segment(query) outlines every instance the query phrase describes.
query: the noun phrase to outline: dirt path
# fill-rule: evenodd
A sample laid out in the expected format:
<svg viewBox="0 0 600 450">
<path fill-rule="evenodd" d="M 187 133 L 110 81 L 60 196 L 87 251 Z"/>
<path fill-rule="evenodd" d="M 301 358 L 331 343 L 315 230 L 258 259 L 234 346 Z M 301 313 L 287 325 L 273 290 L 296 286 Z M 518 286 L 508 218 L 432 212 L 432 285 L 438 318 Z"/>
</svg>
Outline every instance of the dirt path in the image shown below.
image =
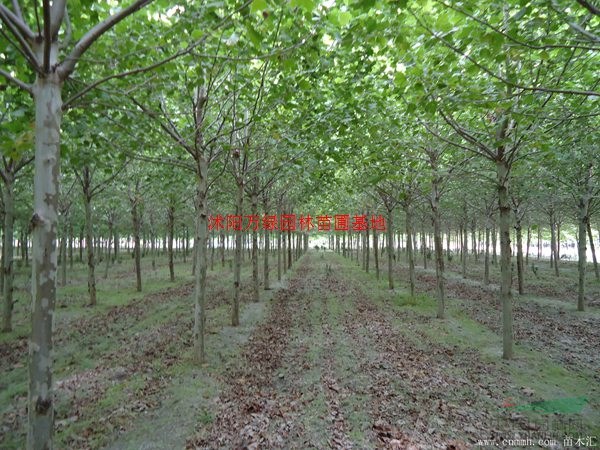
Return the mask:
<svg viewBox="0 0 600 450">
<path fill-rule="evenodd" d="M 275 296 L 269 318 L 256 331 L 243 351 L 237 369 L 225 374 L 225 387 L 218 399 L 215 420 L 210 424 L 199 424 L 196 435 L 188 440 L 187 448 L 309 449 L 391 448 L 404 449 L 439 448 L 458 449 L 467 448 L 479 439 L 503 438 L 508 418 L 500 409 L 504 394 L 509 389 L 507 377 L 501 373 L 490 373 L 476 352 L 465 352 L 429 343 L 409 327 L 414 318 L 375 302 L 355 278 L 357 269 L 339 265 L 337 256 L 309 253 L 300 262 L 287 288 Z M 524 431 L 518 423 L 513 423 L 510 430 Z M 326 270 L 326 264 L 332 265 L 332 270 Z"/>
</svg>

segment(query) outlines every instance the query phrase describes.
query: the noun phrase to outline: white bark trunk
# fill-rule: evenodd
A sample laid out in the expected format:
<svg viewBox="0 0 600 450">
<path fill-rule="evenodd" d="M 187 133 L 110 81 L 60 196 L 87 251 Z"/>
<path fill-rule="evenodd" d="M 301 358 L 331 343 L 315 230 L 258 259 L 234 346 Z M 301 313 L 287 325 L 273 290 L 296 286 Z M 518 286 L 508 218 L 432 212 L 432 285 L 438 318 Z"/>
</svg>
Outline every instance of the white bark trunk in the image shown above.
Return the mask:
<svg viewBox="0 0 600 450">
<path fill-rule="evenodd" d="M 241 284 L 241 274 L 242 252 L 242 230 L 236 230 L 235 233 L 234 280 L 234 290 L 231 321 L 232 326 L 239 326 L 239 303 Z M 242 216 L 243 208 L 243 182 L 238 181 L 236 203 L 236 215 Z"/>
<path fill-rule="evenodd" d="M 416 283 L 415 279 L 414 250 L 412 240 L 413 233 L 412 228 L 412 212 L 409 206 L 405 207 L 406 219 L 406 226 L 407 240 L 406 244 L 407 248 L 407 253 L 409 269 L 409 276 L 410 294 L 413 298 L 415 294 L 415 287 Z"/>
<path fill-rule="evenodd" d="M 586 246 L 587 236 L 587 224 L 589 219 L 588 214 L 588 201 L 585 195 L 579 199 L 578 212 L 578 220 L 579 224 L 578 231 L 578 292 L 577 311 L 585 311 L 585 284 L 587 260 L 587 250 Z"/>
<path fill-rule="evenodd" d="M 198 165 L 200 170 L 198 185 L 197 202 L 197 223 L 196 230 L 197 230 L 195 246 L 196 250 L 196 265 L 194 301 L 195 305 L 194 326 L 193 332 L 194 338 L 194 352 L 196 363 L 203 363 L 205 359 L 205 331 L 206 315 L 205 308 L 206 286 L 206 277 L 208 261 L 207 254 L 208 222 L 208 211 L 206 198 L 207 192 L 207 181 L 208 165 L 205 159 L 201 157 Z"/>
<path fill-rule="evenodd" d="M 89 306 L 95 306 L 97 302 L 96 293 L 95 267 L 93 237 L 93 230 L 91 206 L 91 198 L 84 193 L 85 224 L 86 236 L 86 246 L 88 270 L 88 282 Z"/>
<path fill-rule="evenodd" d="M 258 242 L 258 228 L 252 230 L 252 247 L 251 251 L 252 271 L 253 301 L 256 302 L 260 301 L 259 281 Z M 258 216 L 258 196 L 256 192 L 258 188 L 258 183 L 255 183 L 253 192 L 251 196 L 251 214 L 254 216 Z"/>
<path fill-rule="evenodd" d="M 13 271 L 13 237 L 14 215 L 14 198 L 12 174 L 7 174 L 7 179 L 5 183 L 5 188 L 2 193 L 4 202 L 4 214 L 3 255 L 4 283 L 3 287 L 4 305 L 2 332 L 8 332 L 12 331 L 13 293 L 14 272 Z"/>
<path fill-rule="evenodd" d="M 34 87 L 35 116 L 35 162 L 34 195 L 32 226 L 33 259 L 32 264 L 32 320 L 28 362 L 29 374 L 27 449 L 44 449 L 53 447 L 53 432 L 54 406 L 52 384 L 52 332 L 54 308 L 56 299 L 57 259 L 56 236 L 57 238 L 60 153 L 60 128 L 62 116 L 61 82 L 56 75 L 52 74 L 38 78 Z M 55 64 L 55 57 L 50 62 Z"/>
<path fill-rule="evenodd" d="M 507 163 L 503 160 L 497 162 L 497 168 L 499 212 L 500 244 L 500 248 L 501 252 L 500 257 L 501 271 L 500 294 L 500 299 L 502 307 L 503 331 L 503 359 L 511 359 L 513 356 L 513 330 L 512 297 L 511 287 L 512 281 L 511 256 L 510 233 L 510 214 L 511 210 L 509 201 L 508 184 L 508 177 L 509 169 Z"/>
<path fill-rule="evenodd" d="M 393 210 L 388 208 L 387 229 L 387 243 L 386 241 L 387 249 L 388 271 L 388 286 L 390 290 L 394 290 L 393 271 L 393 250 L 394 252 L 393 243 L 393 235 L 392 224 Z"/>
</svg>

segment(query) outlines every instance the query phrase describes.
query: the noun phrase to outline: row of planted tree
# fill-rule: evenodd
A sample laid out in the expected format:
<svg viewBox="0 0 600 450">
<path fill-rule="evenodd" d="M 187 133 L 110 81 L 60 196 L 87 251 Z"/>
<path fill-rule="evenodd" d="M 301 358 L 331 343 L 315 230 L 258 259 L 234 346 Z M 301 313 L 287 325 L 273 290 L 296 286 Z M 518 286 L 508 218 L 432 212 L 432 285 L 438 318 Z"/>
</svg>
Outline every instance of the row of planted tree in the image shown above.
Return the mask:
<svg viewBox="0 0 600 450">
<path fill-rule="evenodd" d="M 60 285 L 67 285 L 67 267 L 73 268 L 74 260 L 83 261 L 85 251 L 88 268 L 89 305 L 96 305 L 96 267 L 104 261 L 104 279 L 108 276 L 109 266 L 121 258 L 121 246 L 134 261 L 138 290 L 142 290 L 142 275 L 140 258 L 148 254 L 152 261 L 152 269 L 156 268 L 156 257 L 160 252 L 167 255 L 171 281 L 175 280 L 174 259 L 178 251 L 185 264 L 193 246 L 189 231 L 193 226 L 193 215 L 176 210 L 173 199 L 160 210 L 156 208 L 158 199 L 138 197 L 138 201 L 130 201 L 129 224 L 124 223 L 117 209 L 105 211 L 105 228 L 93 227 L 95 218 L 90 207 L 91 202 L 82 189 L 82 208 L 86 213 L 79 218 L 71 212 L 76 209 L 72 198 L 65 199 L 60 203 L 69 205 L 63 211 L 58 260 L 60 265 Z M 383 256 L 387 248 L 389 261 L 395 260 L 394 247 L 398 253 L 411 242 L 413 249 L 408 252 L 410 268 L 414 268 L 413 254 L 420 250 L 425 268 L 435 249 L 435 234 L 426 211 L 417 203 L 416 214 L 418 225 L 414 225 L 413 211 L 405 208 L 400 217 L 393 217 L 393 210 L 388 211 L 388 232 L 378 239 L 378 231 L 372 230 L 372 245 L 369 244 L 369 231 L 361 233 L 342 233 L 337 231 L 329 235 L 331 248 L 346 253 L 365 249 L 368 256 L 370 247 L 374 249 L 375 268 L 379 276 L 379 255 Z M 484 265 L 484 283 L 489 284 L 490 262 L 496 264 L 498 245 L 497 221 L 493 207 L 488 207 L 483 229 L 479 210 L 462 205 L 462 209 L 454 217 L 454 221 L 445 220 L 441 241 L 445 242 L 444 250 L 449 260 L 456 251 L 462 263 L 463 276 L 466 272 L 466 256 L 470 248 L 476 259 L 481 255 Z M 516 277 L 519 294 L 524 292 L 524 269 L 529 263 L 530 248 L 534 246 L 538 261 L 544 246 L 550 246 L 550 263 L 558 277 L 560 257 L 561 227 L 566 219 L 553 211 L 541 208 L 540 212 L 551 221 L 548 227 L 549 243 L 542 239 L 542 225 L 531 225 L 531 218 L 519 212 L 524 208 L 522 204 L 515 204 L 512 253 L 516 255 Z M 12 291 L 14 283 L 13 242 L 9 234 L 15 216 L 4 212 L 4 247 L 0 283 L 4 299 L 3 331 L 11 331 Z M 223 225 L 218 231 L 210 230 L 206 236 L 206 247 L 211 270 L 215 263 L 215 256 L 225 266 L 225 253 L 235 247 L 236 237 Z M 258 251 L 269 248 L 285 254 L 286 238 L 281 239 L 278 223 L 271 234 L 264 229 L 256 235 Z M 20 254 L 16 262 L 28 265 L 30 244 L 26 229 L 21 229 L 16 243 Z M 598 280 L 598 266 L 591 224 L 587 220 L 586 227 L 595 275 Z M 255 235 L 243 231 L 241 244 L 251 258 Z M 264 252 L 263 281 L 265 288 L 269 289 L 269 267 L 268 252 Z M 393 287 L 392 264 L 388 264 L 390 289 Z M 386 213 L 379 189 L 379 208 Z M 281 257 L 278 255 L 278 280 L 281 276 Z M 192 256 L 192 270 L 195 274 L 196 258 Z M 287 245 L 301 246 L 293 238 Z M 414 276 L 410 275 L 412 293 L 414 293 Z M 74 228 L 80 230 L 78 237 L 73 234 Z M 302 223 L 295 223 L 294 228 L 302 228 Z M 254 282 L 258 287 L 258 277 L 255 273 Z M 259 210 L 264 215 L 273 212 Z M 297 233 L 298 238 L 309 235 Z M 253 198 L 246 194 L 246 202 Z M 401 224 L 394 230 L 393 223 Z"/>
<path fill-rule="evenodd" d="M 491 3 L 383 1 L 321 2 L 317 0 L 192 2 L 180 6 L 151 0 L 134 0 L 118 6 L 113 2 L 68 2 L 60 0 L 29 4 L 13 0 L 8 7 L 0 3 L 0 77 L 8 83 L 0 85 L 3 163 L 4 245 L 4 291 L 11 295 L 13 217 L 17 217 L 19 239 L 31 242 L 32 290 L 32 332 L 30 341 L 29 448 L 52 448 L 53 410 L 52 381 L 52 327 L 60 253 L 67 255 L 71 238 L 83 228 L 83 242 L 117 243 L 130 235 L 141 289 L 140 250 L 144 234 L 157 248 L 157 236 L 196 242 L 195 336 L 197 358 L 202 360 L 201 330 L 209 238 L 209 214 L 233 209 L 236 215 L 293 210 L 329 212 L 340 208 L 364 210 L 380 207 L 390 230 L 403 229 L 410 252 L 419 235 L 430 234 L 438 282 L 439 317 L 444 315 L 444 236 L 459 231 L 466 249 L 465 229 L 483 230 L 483 242 L 499 238 L 500 296 L 503 307 L 503 357 L 512 358 L 512 272 L 511 232 L 515 229 L 517 264 L 522 267 L 522 232 L 532 226 L 550 228 L 553 265 L 559 269 L 559 224 L 577 227 L 579 275 L 578 307 L 585 307 L 586 245 L 599 198 L 597 143 L 598 117 L 599 9 L 588 1 L 537 3 L 514 1 Z M 238 297 L 242 235 L 235 235 L 235 301 Z M 94 245 L 86 246 L 90 284 L 94 282 Z M 22 182 L 33 167 L 33 183 Z M 192 236 L 182 236 L 182 224 L 186 224 Z M 252 235 L 251 246 L 256 254 L 257 235 Z"/>
</svg>

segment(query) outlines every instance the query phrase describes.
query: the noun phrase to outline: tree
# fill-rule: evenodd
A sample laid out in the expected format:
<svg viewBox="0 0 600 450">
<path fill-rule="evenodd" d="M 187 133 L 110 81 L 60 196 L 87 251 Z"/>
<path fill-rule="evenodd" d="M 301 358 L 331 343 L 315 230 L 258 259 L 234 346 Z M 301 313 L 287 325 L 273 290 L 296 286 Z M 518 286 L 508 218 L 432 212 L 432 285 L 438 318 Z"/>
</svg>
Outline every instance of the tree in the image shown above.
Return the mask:
<svg viewBox="0 0 600 450">
<path fill-rule="evenodd" d="M 59 60 L 61 47 L 68 45 L 74 26 L 70 20 L 65 0 L 44 1 L 40 15 L 35 7 L 35 16 L 41 19 L 35 33 L 26 22 L 28 18 L 18 1 L 13 1 L 13 10 L 0 3 L 0 19 L 6 27 L 4 34 L 15 40 L 14 46 L 23 56 L 29 70 L 35 74 L 35 82 L 31 85 L 1 68 L 0 75 L 33 96 L 35 107 L 35 154 L 34 209 L 32 219 L 33 239 L 32 298 L 33 302 L 31 347 L 29 364 L 30 370 L 29 403 L 28 413 L 29 425 L 27 447 L 31 449 L 52 448 L 54 405 L 52 391 L 52 317 L 56 295 L 57 260 L 56 243 L 58 216 L 58 203 L 60 160 L 60 133 L 63 106 L 62 93 L 64 82 L 70 77 L 83 54 L 104 34 L 121 21 L 149 4 L 153 0 L 137 0 L 94 26 L 82 36 L 63 60 Z M 63 35 L 59 34 L 63 26 L 67 26 Z"/>
<path fill-rule="evenodd" d="M 21 128 L 20 117 L 26 113 L 23 108 L 12 111 L 6 110 L 0 119 L 5 142 L 0 143 L 0 148 L 2 152 L 2 160 L 0 164 L 0 178 L 3 184 L 2 197 L 4 219 L 2 251 L 3 291 L 4 302 L 2 326 L 2 332 L 10 332 L 12 328 L 13 294 L 14 275 L 13 252 L 15 209 L 15 183 L 24 170 L 33 160 L 29 148 L 32 138 L 30 130 Z M 4 120 L 8 114 L 12 120 Z"/>
</svg>

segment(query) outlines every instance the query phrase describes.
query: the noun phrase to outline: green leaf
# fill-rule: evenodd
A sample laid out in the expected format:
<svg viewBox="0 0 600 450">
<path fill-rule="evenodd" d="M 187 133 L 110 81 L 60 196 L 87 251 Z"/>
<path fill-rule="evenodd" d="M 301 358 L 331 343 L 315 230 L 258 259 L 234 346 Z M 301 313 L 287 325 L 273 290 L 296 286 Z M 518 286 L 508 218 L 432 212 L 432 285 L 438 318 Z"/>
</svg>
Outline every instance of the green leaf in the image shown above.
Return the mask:
<svg viewBox="0 0 600 450">
<path fill-rule="evenodd" d="M 375 0 L 361 0 L 356 6 L 364 11 L 367 11 L 371 9 L 375 6 Z"/>
<path fill-rule="evenodd" d="M 435 114 L 436 110 L 437 112 L 437 107 L 435 102 L 431 101 L 425 104 L 425 111 L 431 114 Z"/>
<path fill-rule="evenodd" d="M 311 90 L 312 86 L 306 79 L 303 79 L 299 81 L 299 85 L 303 90 L 307 91 Z"/>
<path fill-rule="evenodd" d="M 341 27 L 343 27 L 350 23 L 350 22 L 352 19 L 352 15 L 350 12 L 346 11 L 339 13 L 339 22 Z"/>
<path fill-rule="evenodd" d="M 262 42 L 262 38 L 261 34 L 257 32 L 255 28 L 248 24 L 246 27 L 247 35 L 254 45 L 258 47 L 261 43 Z"/>
<path fill-rule="evenodd" d="M 343 12 L 336 8 L 335 8 L 330 11 L 329 16 L 328 15 L 330 21 L 335 25 L 341 27 L 345 27 L 352 19 L 352 15 L 350 12 L 346 11 Z"/>
<path fill-rule="evenodd" d="M 309 13 L 313 11 L 315 7 L 315 1 L 313 0 L 291 0 L 290 4 L 292 8 L 294 7 L 298 7 L 304 10 Z"/>
<path fill-rule="evenodd" d="M 253 0 L 251 6 L 251 11 L 252 13 L 261 12 L 266 9 L 267 9 L 267 4 L 266 0 Z"/>
<path fill-rule="evenodd" d="M 406 78 L 405 74 L 401 72 L 397 72 L 395 75 L 394 80 L 395 87 L 402 88 L 405 86 L 406 82 Z"/>
</svg>

